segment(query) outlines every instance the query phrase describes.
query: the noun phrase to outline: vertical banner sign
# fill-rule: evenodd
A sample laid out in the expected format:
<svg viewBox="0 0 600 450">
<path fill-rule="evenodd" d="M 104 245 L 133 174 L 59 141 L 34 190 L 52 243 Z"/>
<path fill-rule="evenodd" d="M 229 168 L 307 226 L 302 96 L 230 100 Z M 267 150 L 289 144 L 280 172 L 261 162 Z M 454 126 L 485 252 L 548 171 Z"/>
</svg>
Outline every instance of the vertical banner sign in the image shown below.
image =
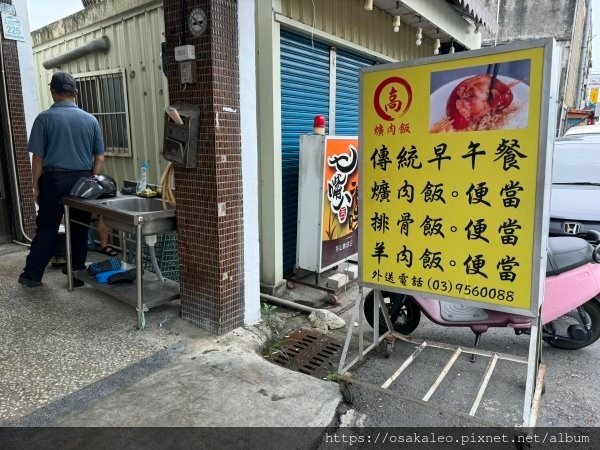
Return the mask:
<svg viewBox="0 0 600 450">
<path fill-rule="evenodd" d="M 552 52 L 552 41 L 544 40 L 411 62 L 378 66 L 363 71 L 361 81 L 361 161 L 360 250 L 361 280 L 363 284 L 387 291 L 409 292 L 452 301 L 469 301 L 491 309 L 511 311 L 531 316 L 537 315 L 540 274 L 546 239 L 543 224 L 549 179 L 547 157 L 551 159 L 552 145 L 547 150 L 549 81 Z"/>
<path fill-rule="evenodd" d="M 327 268 L 337 264 L 356 254 L 358 246 L 358 213 L 359 209 L 358 196 L 358 165 L 359 161 L 358 148 L 358 139 L 341 137 L 327 137 L 325 141 L 324 168 L 323 208 L 321 226 L 322 230 L 321 269 Z"/>
</svg>

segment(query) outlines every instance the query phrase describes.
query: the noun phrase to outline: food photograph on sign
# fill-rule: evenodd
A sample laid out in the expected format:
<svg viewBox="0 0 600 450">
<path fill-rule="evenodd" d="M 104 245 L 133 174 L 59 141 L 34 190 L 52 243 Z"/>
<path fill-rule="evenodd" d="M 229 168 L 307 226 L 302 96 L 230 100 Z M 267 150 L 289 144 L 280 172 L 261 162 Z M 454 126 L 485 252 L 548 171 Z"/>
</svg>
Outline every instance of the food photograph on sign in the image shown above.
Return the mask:
<svg viewBox="0 0 600 450">
<path fill-rule="evenodd" d="M 531 63 L 529 59 L 520 60 L 435 72 L 431 72 L 430 85 L 429 129 L 431 133 L 440 133 L 497 130 L 522 129 L 527 127 L 529 110 L 529 86 Z"/>
</svg>

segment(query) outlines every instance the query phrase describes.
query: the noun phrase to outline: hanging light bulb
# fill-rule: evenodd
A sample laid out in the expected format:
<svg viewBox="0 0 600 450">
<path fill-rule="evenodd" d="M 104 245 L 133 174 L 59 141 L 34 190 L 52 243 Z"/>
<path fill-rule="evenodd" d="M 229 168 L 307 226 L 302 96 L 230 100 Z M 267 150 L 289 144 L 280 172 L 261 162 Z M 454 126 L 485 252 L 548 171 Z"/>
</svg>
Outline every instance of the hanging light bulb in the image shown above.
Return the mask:
<svg viewBox="0 0 600 450">
<path fill-rule="evenodd" d="M 455 52 L 454 42 L 452 40 L 451 46 L 449 50 L 450 55 L 451 54 L 454 54 Z"/>
<path fill-rule="evenodd" d="M 399 14 L 400 2 L 396 0 L 396 6 L 397 12 L 395 17 L 394 15 L 393 24 L 393 31 L 397 33 L 398 32 L 400 31 L 401 22 L 401 18 Z"/>
<path fill-rule="evenodd" d="M 419 46 L 422 44 L 422 20 L 423 19 L 419 18 L 419 24 L 416 35 L 416 45 Z"/>
<path fill-rule="evenodd" d="M 434 43 L 434 55 L 439 55 L 440 51 L 441 43 L 439 37 L 439 28 L 437 31 L 437 36 Z"/>
<path fill-rule="evenodd" d="M 373 0 L 366 0 L 364 5 L 364 9 L 368 11 L 372 11 L 373 9 Z"/>
</svg>

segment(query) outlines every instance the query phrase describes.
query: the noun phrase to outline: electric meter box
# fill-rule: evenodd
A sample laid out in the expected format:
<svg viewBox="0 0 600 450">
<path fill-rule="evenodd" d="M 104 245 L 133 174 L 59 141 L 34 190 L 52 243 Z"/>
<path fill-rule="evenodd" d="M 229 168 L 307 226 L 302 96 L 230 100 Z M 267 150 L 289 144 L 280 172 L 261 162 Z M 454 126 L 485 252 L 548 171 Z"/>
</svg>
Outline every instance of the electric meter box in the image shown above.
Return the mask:
<svg viewBox="0 0 600 450">
<path fill-rule="evenodd" d="M 200 111 L 199 106 L 182 103 L 172 105 L 177 111 L 183 123 L 181 125 L 174 122 L 165 111 L 163 156 L 169 161 L 178 166 L 189 168 L 195 168 L 197 159 L 198 137 Z"/>
<path fill-rule="evenodd" d="M 197 59 L 196 58 L 194 45 L 184 45 L 174 48 L 175 60 L 178 62 L 188 61 Z"/>
<path fill-rule="evenodd" d="M 297 268 L 317 273 L 321 273 L 349 259 L 356 259 L 358 248 L 358 138 L 315 135 L 301 135 L 300 140 L 300 164 L 298 194 L 298 208 L 296 262 Z"/>
</svg>

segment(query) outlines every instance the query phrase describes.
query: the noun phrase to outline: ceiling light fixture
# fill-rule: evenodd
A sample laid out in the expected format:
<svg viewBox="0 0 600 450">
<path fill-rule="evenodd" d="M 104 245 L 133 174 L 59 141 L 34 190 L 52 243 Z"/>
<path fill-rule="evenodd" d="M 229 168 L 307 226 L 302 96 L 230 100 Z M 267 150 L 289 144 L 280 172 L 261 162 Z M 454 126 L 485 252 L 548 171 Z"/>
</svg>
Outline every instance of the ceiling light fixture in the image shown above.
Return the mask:
<svg viewBox="0 0 600 450">
<path fill-rule="evenodd" d="M 372 11 L 373 9 L 373 0 L 366 0 L 364 5 L 364 9 L 368 11 Z"/>
<path fill-rule="evenodd" d="M 419 46 L 422 44 L 422 20 L 420 16 L 419 18 L 419 24 L 416 35 L 416 45 Z"/>
<path fill-rule="evenodd" d="M 396 10 L 397 8 L 396 16 L 394 16 L 393 23 L 393 31 L 397 33 L 398 32 L 400 31 L 401 21 L 400 12 L 399 10 L 400 6 L 400 2 L 396 0 Z"/>
<path fill-rule="evenodd" d="M 439 37 L 439 29 L 437 29 L 437 36 L 434 43 L 434 55 L 439 55 L 440 51 L 441 43 Z"/>
</svg>

